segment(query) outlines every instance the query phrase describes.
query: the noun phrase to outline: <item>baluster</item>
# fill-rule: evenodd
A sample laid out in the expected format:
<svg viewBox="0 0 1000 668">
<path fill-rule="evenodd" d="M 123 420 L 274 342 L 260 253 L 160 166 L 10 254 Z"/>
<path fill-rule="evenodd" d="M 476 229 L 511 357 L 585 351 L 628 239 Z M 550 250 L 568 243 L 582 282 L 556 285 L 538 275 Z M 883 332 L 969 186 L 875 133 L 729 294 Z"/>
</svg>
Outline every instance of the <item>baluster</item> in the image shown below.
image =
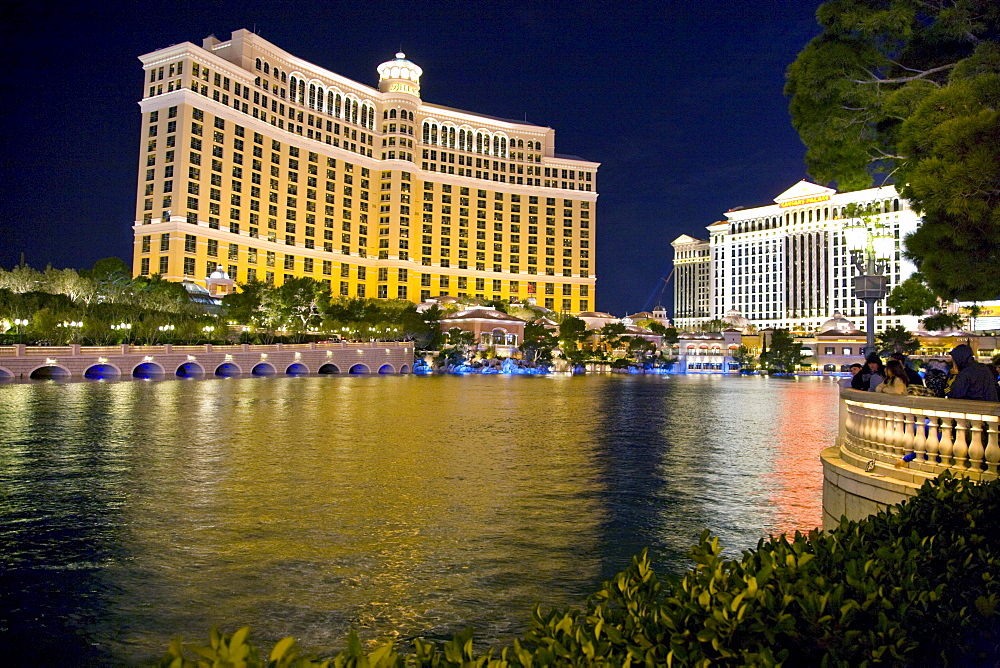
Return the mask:
<svg viewBox="0 0 1000 668">
<path fill-rule="evenodd" d="M 881 453 L 886 452 L 886 421 L 887 413 L 883 410 L 873 410 L 874 428 L 872 438 L 874 448 Z"/>
<path fill-rule="evenodd" d="M 963 472 L 967 471 L 969 466 L 968 457 L 968 440 L 970 425 L 970 421 L 963 415 L 956 417 L 956 427 L 952 453 L 954 462 L 952 466 L 958 471 Z"/>
<path fill-rule="evenodd" d="M 932 414 L 927 416 L 929 419 L 928 432 L 925 441 L 925 450 L 927 457 L 927 463 L 936 466 L 936 457 L 939 451 L 939 446 L 941 435 L 938 429 L 939 417 Z"/>
<path fill-rule="evenodd" d="M 858 425 L 856 411 L 856 406 L 849 402 L 846 405 L 847 414 L 845 424 L 846 444 L 850 446 L 856 446 L 857 433 Z"/>
<path fill-rule="evenodd" d="M 869 433 L 871 425 L 870 416 L 870 410 L 862 406 L 858 406 L 859 428 L 859 447 L 866 448 L 869 446 Z"/>
<path fill-rule="evenodd" d="M 903 439 L 903 417 L 902 413 L 895 411 L 886 411 L 886 445 L 888 450 L 898 455 Z"/>
<path fill-rule="evenodd" d="M 884 412 L 885 419 L 884 426 L 884 445 L 885 451 L 896 457 L 900 456 L 899 453 L 900 447 L 898 443 L 897 428 L 901 417 L 899 413 L 888 410 Z"/>
<path fill-rule="evenodd" d="M 943 413 L 941 417 L 941 429 L 942 435 L 938 449 L 941 461 L 936 464 L 943 468 L 950 468 L 952 464 L 953 446 L 954 441 L 953 437 L 954 423 L 953 414 L 947 413 Z"/>
<path fill-rule="evenodd" d="M 922 454 L 926 450 L 927 444 L 927 440 L 926 435 L 927 433 L 925 412 L 920 409 L 913 409 L 911 423 L 913 426 L 913 432 L 911 435 L 911 442 L 908 449 L 916 453 Z"/>
<path fill-rule="evenodd" d="M 912 449 L 912 436 L 910 432 L 910 428 L 912 423 L 912 417 L 910 409 L 905 409 L 895 414 L 894 444 L 900 457 L 901 457 Z"/>
<path fill-rule="evenodd" d="M 987 435 L 987 442 L 985 450 L 985 458 L 987 466 L 987 471 L 992 473 L 995 477 L 998 473 L 998 462 L 1000 462 L 1000 419 L 993 416 L 986 416 L 986 420 L 984 423 Z"/>
<path fill-rule="evenodd" d="M 968 421 L 970 430 L 970 440 L 968 453 L 969 469 L 979 474 L 983 470 L 982 465 L 985 452 L 982 439 L 982 416 L 974 416 Z"/>
</svg>

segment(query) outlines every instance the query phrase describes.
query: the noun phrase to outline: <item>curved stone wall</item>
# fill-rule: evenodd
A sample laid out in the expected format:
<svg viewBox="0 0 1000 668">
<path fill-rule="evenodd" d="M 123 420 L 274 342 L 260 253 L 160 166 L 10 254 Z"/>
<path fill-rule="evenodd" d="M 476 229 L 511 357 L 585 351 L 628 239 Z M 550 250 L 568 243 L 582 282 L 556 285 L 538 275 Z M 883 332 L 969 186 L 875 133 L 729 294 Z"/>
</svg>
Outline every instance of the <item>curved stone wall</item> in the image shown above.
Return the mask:
<svg viewBox="0 0 1000 668">
<path fill-rule="evenodd" d="M 860 519 L 913 496 L 926 480 L 933 479 L 945 471 L 979 480 L 997 479 L 1000 460 L 1000 403 L 889 395 L 845 389 L 840 394 L 840 425 L 837 444 L 824 450 L 821 456 L 824 471 L 823 526 L 828 529 L 837 524 L 843 514 L 852 519 Z"/>
</svg>

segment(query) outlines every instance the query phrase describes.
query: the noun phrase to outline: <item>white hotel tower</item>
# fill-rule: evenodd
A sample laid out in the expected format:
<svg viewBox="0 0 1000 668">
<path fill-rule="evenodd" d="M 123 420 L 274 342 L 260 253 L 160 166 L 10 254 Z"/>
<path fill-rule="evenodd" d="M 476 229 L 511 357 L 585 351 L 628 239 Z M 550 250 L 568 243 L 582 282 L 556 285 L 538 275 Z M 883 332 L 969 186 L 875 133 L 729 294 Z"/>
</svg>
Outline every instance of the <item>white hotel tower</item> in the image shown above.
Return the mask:
<svg viewBox="0 0 1000 668">
<path fill-rule="evenodd" d="M 750 209 L 736 209 L 725 213 L 727 219 L 708 226 L 709 240 L 699 240 L 683 234 L 672 243 L 675 255 L 675 324 L 682 329 L 691 329 L 711 319 L 721 319 L 736 310 L 758 328 L 783 328 L 806 332 L 815 331 L 836 312 L 853 319 L 865 316 L 864 303 L 852 296 L 852 279 L 857 273 L 844 239 L 844 224 L 851 222 L 845 211 L 849 204 L 871 205 L 874 210 L 873 223 L 887 226 L 894 237 L 896 248 L 886 273 L 889 290 L 912 274 L 916 268 L 901 256 L 901 240 L 918 227 L 919 218 L 891 186 L 842 193 L 803 180 L 774 199 L 774 204 Z M 916 329 L 918 317 L 897 315 L 886 307 L 883 300 L 876 305 L 875 331 L 897 324 Z M 685 280 L 690 273 L 708 275 L 708 281 Z"/>
</svg>

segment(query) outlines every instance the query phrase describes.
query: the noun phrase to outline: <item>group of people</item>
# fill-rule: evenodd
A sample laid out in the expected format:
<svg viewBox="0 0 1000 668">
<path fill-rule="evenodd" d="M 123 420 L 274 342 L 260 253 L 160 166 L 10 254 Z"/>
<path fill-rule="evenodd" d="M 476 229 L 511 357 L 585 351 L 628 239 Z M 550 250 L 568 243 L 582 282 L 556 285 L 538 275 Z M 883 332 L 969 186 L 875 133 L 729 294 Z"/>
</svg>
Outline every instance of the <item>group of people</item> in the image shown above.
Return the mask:
<svg viewBox="0 0 1000 668">
<path fill-rule="evenodd" d="M 868 355 L 865 365 L 857 364 L 851 365 L 852 377 L 845 380 L 844 386 L 858 390 L 900 395 L 910 394 L 946 398 L 1000 402 L 1000 385 L 997 380 L 1000 373 L 996 366 L 977 362 L 971 346 L 961 343 L 950 352 L 951 361 L 932 360 L 927 363 L 923 377 L 915 366 L 909 364 L 906 356 L 901 353 L 893 353 L 885 364 L 877 354 Z"/>
</svg>

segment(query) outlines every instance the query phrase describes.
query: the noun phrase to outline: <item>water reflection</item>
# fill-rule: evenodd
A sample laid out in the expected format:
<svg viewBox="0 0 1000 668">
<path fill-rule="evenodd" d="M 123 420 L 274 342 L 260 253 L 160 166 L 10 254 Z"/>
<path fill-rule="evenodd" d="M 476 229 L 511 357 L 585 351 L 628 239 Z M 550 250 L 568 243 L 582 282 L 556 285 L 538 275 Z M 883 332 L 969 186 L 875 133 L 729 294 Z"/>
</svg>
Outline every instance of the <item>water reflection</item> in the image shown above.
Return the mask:
<svg viewBox="0 0 1000 668">
<path fill-rule="evenodd" d="M 836 430 L 836 384 L 819 380 L 701 377 L 344 377 L 107 383 L 11 384 L 0 387 L 0 531 L 5 542 L 0 571 L 0 629 L 35 662 L 140 662 L 162 652 L 174 635 L 202 636 L 213 623 L 232 628 L 249 622 L 263 645 L 294 632 L 307 647 L 326 648 L 340 644 L 352 626 L 369 640 L 392 635 L 442 637 L 471 624 L 486 639 L 505 639 L 522 630 L 535 601 L 561 607 L 580 605 L 602 579 L 622 569 L 641 547 L 651 545 L 662 568 L 678 570 L 697 533 L 707 526 L 736 554 L 770 531 L 812 527 L 819 523 L 821 475 L 817 456 Z"/>
</svg>

